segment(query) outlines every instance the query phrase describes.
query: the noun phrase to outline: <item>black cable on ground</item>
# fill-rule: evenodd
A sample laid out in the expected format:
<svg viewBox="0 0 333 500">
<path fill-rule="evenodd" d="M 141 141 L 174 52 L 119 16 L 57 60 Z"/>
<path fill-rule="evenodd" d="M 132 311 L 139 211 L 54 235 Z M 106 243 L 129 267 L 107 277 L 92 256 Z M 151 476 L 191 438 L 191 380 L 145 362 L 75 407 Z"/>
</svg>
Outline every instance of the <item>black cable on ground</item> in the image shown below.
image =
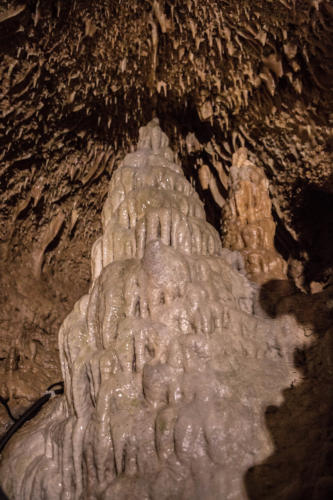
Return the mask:
<svg viewBox="0 0 333 500">
<path fill-rule="evenodd" d="M 32 404 L 15 422 L 8 430 L 0 439 L 0 454 L 9 440 L 23 424 L 33 418 L 40 410 L 45 403 L 49 400 L 51 396 L 58 394 L 62 394 L 64 391 L 64 386 L 63 382 L 58 382 L 48 387 L 47 390 L 43 396 Z M 54 388 L 58 386 L 58 389 L 54 389 Z"/>
<path fill-rule="evenodd" d="M 0 486 L 0 500 L 9 500 L 7 496 L 5 494 L 1 488 Z"/>
<path fill-rule="evenodd" d="M 0 402 L 5 408 L 10 418 L 12 419 L 15 423 L 17 419 L 13 416 L 9 407 L 7 403 L 9 399 L 8 398 L 6 399 L 1 396 L 0 397 Z"/>
</svg>

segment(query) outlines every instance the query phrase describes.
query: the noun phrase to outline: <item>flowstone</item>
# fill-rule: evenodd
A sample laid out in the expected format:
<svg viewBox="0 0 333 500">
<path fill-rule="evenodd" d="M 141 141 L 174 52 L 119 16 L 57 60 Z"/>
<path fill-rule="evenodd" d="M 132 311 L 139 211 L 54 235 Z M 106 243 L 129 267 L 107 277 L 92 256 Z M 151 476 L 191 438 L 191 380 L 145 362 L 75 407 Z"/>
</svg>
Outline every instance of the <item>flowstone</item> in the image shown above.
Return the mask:
<svg viewBox="0 0 333 500">
<path fill-rule="evenodd" d="M 92 252 L 92 284 L 89 294 L 81 297 L 59 331 L 59 345 L 66 395 L 52 400 L 44 411 L 17 434 L 5 451 L 0 468 L 0 483 L 10 499 L 188 499 L 246 499 L 242 480 L 246 470 L 271 453 L 272 447 L 264 426 L 263 412 L 267 405 L 281 403 L 281 391 L 293 378 L 289 325 L 288 320 L 272 320 L 259 316 L 254 310 L 256 288 L 237 269 L 239 262 L 232 252 L 222 249 L 218 233 L 206 221 L 202 203 L 176 163 L 167 138 L 155 119 L 140 130 L 138 150 L 127 155 L 113 176 L 103 211 L 103 235 L 94 245 Z"/>
</svg>

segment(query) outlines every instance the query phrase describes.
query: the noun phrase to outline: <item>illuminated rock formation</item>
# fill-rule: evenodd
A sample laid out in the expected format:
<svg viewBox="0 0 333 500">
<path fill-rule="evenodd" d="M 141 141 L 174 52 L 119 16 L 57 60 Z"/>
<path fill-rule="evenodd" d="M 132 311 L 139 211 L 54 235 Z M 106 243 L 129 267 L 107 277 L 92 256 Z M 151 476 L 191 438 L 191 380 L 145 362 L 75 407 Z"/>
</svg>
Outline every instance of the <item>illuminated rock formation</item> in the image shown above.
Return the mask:
<svg viewBox="0 0 333 500">
<path fill-rule="evenodd" d="M 206 222 L 202 203 L 174 160 L 167 138 L 158 125 L 157 119 L 141 129 L 137 150 L 127 155 L 113 176 L 103 211 L 103 236 L 97 240 L 92 251 L 92 284 L 89 294 L 82 297 L 64 321 L 59 333 L 60 358 L 65 385 L 65 396 L 53 400 L 40 416 L 23 428 L 7 447 L 0 468 L 0 483 L 11 499 L 140 499 L 246 499 L 242 477 L 248 468 L 266 457 L 272 450 L 263 421 L 263 410 L 267 404 L 279 404 L 282 390 L 292 379 L 289 322 L 261 318 L 254 310 L 255 290 L 247 279 L 227 262 L 231 252 L 222 249 L 218 233 Z"/>
<path fill-rule="evenodd" d="M 271 203 L 268 188 L 268 181 L 263 171 L 247 159 L 247 148 L 239 148 L 233 156 L 233 162 L 230 172 L 228 199 L 223 208 L 222 229 L 224 235 L 223 239 L 224 245 L 232 250 L 240 251 L 244 259 L 247 275 L 253 282 L 263 283 L 272 279 L 286 279 L 286 264 L 282 258 L 275 249 L 274 245 L 275 225 L 271 211 Z"/>
</svg>

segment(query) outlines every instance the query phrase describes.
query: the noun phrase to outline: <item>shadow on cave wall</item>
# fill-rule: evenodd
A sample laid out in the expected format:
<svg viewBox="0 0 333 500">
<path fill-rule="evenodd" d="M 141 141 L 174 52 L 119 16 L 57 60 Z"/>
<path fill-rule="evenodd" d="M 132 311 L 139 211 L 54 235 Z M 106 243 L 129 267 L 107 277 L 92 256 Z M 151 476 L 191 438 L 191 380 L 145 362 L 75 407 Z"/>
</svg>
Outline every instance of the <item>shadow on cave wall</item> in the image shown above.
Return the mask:
<svg viewBox="0 0 333 500">
<path fill-rule="evenodd" d="M 309 336 L 303 346 L 296 348 L 294 354 L 294 363 L 301 376 L 302 381 L 283 390 L 284 400 L 280 407 L 271 406 L 266 408 L 265 417 L 266 425 L 274 445 L 274 452 L 266 461 L 249 469 L 244 479 L 249 500 L 327 500 L 333 498 L 333 316 L 333 284 L 332 279 L 333 257 L 333 193 L 309 187 L 304 192 L 302 201 L 295 213 L 299 220 L 300 245 L 306 252 L 308 257 L 304 270 L 306 283 L 313 281 L 322 284 L 317 293 L 309 294 L 301 292 L 289 281 L 281 281 L 273 280 L 263 285 L 260 291 L 260 304 L 266 314 L 273 318 L 288 314 L 293 315 L 299 325 L 303 327 Z"/>
<path fill-rule="evenodd" d="M 303 190 L 302 201 L 299 206 L 295 211 L 295 226 L 299 229 L 301 246 L 305 249 L 308 255 L 308 262 L 305 268 L 305 277 L 308 282 L 315 281 L 328 281 L 332 275 L 333 271 L 333 173 L 326 182 L 327 190 L 319 189 L 311 186 L 306 186 Z"/>
<path fill-rule="evenodd" d="M 294 355 L 294 362 L 302 377 L 302 382 L 283 390 L 284 402 L 280 407 L 271 406 L 266 408 L 265 418 L 267 427 L 273 442 L 275 451 L 265 462 L 250 469 L 245 476 L 246 489 L 250 500 L 321 500 L 333 498 L 333 428 L 331 418 L 332 413 L 333 345 L 332 311 L 333 301 L 333 286 L 329 286 L 321 292 L 312 296 L 297 292 L 285 297 L 284 290 L 290 286 L 290 282 L 273 280 L 262 286 L 260 294 L 261 307 L 273 318 L 285 314 L 293 314 L 297 322 L 309 332 L 309 343 L 303 348 L 296 348 Z"/>
</svg>

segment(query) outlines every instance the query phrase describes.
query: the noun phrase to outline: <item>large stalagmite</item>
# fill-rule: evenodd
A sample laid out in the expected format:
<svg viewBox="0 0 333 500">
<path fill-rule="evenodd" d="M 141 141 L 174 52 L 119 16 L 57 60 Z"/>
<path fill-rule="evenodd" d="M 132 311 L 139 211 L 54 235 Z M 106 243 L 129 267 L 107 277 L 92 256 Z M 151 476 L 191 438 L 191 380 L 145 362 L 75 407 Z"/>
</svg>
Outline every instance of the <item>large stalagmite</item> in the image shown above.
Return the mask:
<svg viewBox="0 0 333 500">
<path fill-rule="evenodd" d="M 81 297 L 59 331 L 59 345 L 65 388 L 64 398 L 55 398 L 37 418 L 22 429 L 8 446 L 0 465 L 0 482 L 10 499 L 159 499 L 246 499 L 243 481 L 245 471 L 272 451 L 262 415 L 267 404 L 277 404 L 281 399 L 281 390 L 296 376 L 292 371 L 289 319 L 271 320 L 261 315 L 256 299 L 256 288 L 236 268 L 237 260 L 230 251 L 222 249 L 218 233 L 206 222 L 202 203 L 176 163 L 166 137 L 155 119 L 140 130 L 138 149 L 127 155 L 113 176 L 103 211 L 103 236 L 96 241 L 92 251 L 92 282 L 89 294 Z"/>
</svg>

